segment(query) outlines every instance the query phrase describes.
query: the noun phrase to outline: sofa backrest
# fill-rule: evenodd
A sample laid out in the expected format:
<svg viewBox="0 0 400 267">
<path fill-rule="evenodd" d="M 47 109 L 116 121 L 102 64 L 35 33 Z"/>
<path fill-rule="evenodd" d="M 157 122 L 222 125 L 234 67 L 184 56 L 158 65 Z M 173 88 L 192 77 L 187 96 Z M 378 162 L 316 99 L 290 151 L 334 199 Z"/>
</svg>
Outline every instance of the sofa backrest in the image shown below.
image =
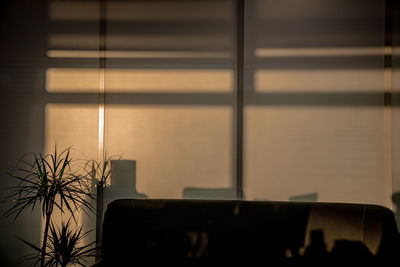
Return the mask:
<svg viewBox="0 0 400 267">
<path fill-rule="evenodd" d="M 400 240 L 393 214 L 390 210 L 380 206 L 355 204 L 242 201 L 182 200 L 147 200 L 124 199 L 114 201 L 108 205 L 103 224 L 103 245 L 104 263 L 108 266 L 129 262 L 134 266 L 138 262 L 148 264 L 159 262 L 166 262 L 181 266 L 203 266 L 214 263 L 264 261 L 272 262 L 277 266 L 304 263 L 336 263 L 340 261 L 354 261 L 354 263 L 395 260 L 400 247 Z"/>
</svg>

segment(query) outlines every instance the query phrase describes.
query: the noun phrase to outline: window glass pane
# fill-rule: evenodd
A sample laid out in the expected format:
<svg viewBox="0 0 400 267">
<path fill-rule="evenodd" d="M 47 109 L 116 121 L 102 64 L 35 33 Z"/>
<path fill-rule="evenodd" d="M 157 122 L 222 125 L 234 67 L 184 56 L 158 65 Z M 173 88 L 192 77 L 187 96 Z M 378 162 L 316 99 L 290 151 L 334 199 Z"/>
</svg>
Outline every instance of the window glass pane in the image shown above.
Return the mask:
<svg viewBox="0 0 400 267">
<path fill-rule="evenodd" d="M 136 186 L 137 192 L 153 198 L 182 198 L 184 194 L 188 197 L 200 197 L 201 193 L 207 194 L 206 190 L 232 188 L 232 108 L 228 106 L 219 107 L 209 106 L 196 107 L 186 106 L 160 106 L 146 105 L 142 106 L 130 105 L 107 105 L 106 114 L 106 133 L 107 153 L 111 155 L 118 154 L 125 159 L 136 160 Z"/>
<path fill-rule="evenodd" d="M 121 155 L 124 160 L 136 161 L 136 169 L 130 169 L 123 179 L 134 179 L 135 183 L 131 196 L 154 198 L 235 198 L 234 179 L 234 107 L 235 103 L 234 68 L 234 1 L 221 0 L 213 1 L 193 1 L 165 2 L 152 1 L 107 2 L 107 23 L 105 89 L 105 150 L 108 155 L 116 154 Z"/>
<path fill-rule="evenodd" d="M 384 36 L 385 32 L 384 1 L 338 1 L 334 0 L 320 1 L 310 0 L 298 2 L 294 0 L 272 1 L 246 1 L 245 26 L 245 177 L 245 195 L 247 199 L 359 202 L 389 205 L 391 178 L 386 169 L 385 159 L 388 125 L 384 123 L 390 114 L 385 111 L 383 95 L 385 86 L 384 61 Z"/>
</svg>

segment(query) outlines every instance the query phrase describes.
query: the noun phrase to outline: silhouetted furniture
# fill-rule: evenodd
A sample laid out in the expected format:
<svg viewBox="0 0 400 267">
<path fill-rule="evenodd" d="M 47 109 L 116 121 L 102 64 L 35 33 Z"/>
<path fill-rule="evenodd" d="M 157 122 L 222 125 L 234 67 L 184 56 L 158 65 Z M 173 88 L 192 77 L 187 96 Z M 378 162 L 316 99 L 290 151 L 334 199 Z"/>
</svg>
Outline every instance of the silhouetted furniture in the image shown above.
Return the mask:
<svg viewBox="0 0 400 267">
<path fill-rule="evenodd" d="M 297 266 L 305 264 L 309 266 L 336 266 L 349 263 L 360 265 L 365 264 L 379 266 L 389 266 L 393 260 L 398 265 L 400 239 L 393 213 L 388 209 L 379 206 L 354 204 L 274 202 L 190 200 L 143 200 L 125 199 L 114 201 L 107 206 L 103 226 L 103 266 L 153 266 L 161 264 L 165 266 L 204 266 L 232 263 L 247 266 Z"/>
</svg>

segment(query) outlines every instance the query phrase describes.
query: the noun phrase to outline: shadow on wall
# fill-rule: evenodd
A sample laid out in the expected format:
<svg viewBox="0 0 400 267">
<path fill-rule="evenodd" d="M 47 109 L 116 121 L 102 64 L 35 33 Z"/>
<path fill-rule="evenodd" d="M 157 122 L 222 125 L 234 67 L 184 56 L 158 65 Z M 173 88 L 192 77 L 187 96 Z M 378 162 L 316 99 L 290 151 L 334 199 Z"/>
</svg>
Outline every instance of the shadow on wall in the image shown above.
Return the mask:
<svg viewBox="0 0 400 267">
<path fill-rule="evenodd" d="M 207 199 L 226 200 L 231 200 L 236 199 L 236 192 L 235 188 L 231 187 L 227 188 L 202 188 L 188 187 L 184 189 L 183 194 L 183 198 L 186 199 Z"/>
<path fill-rule="evenodd" d="M 137 164 L 136 160 L 111 160 L 111 185 L 105 192 L 105 197 L 106 203 L 110 203 L 112 200 L 124 198 L 139 199 L 144 199 L 148 198 L 147 195 L 138 192 L 136 187 L 137 185 L 136 168 Z M 203 199 L 226 200 L 232 200 L 236 199 L 236 190 L 234 187 L 222 188 L 204 188 L 186 187 L 183 192 L 183 198 L 188 199 Z M 104 205 L 105 208 L 108 205 Z"/>
<path fill-rule="evenodd" d="M 106 203 L 108 203 L 115 199 L 123 198 L 146 199 L 147 197 L 146 195 L 138 192 L 136 186 L 136 160 L 111 160 L 111 185 L 109 189 L 105 193 L 105 197 Z"/>
<path fill-rule="evenodd" d="M 317 192 L 313 192 L 313 193 L 304 194 L 300 195 L 296 195 L 289 197 L 289 201 L 300 202 L 317 202 L 318 198 L 318 194 Z"/>
</svg>

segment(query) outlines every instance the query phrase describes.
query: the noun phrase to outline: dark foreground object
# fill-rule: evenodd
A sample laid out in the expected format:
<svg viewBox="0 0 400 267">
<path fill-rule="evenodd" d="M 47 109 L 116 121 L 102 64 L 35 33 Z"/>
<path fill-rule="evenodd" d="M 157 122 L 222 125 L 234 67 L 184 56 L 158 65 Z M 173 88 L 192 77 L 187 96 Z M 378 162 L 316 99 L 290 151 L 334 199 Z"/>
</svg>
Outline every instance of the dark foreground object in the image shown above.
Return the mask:
<svg viewBox="0 0 400 267">
<path fill-rule="evenodd" d="M 271 202 L 187 200 L 141 200 L 126 199 L 114 201 L 108 205 L 103 224 L 103 259 L 99 266 L 224 266 L 228 264 L 247 266 L 336 266 L 352 264 L 354 266 L 397 266 L 400 255 L 400 239 L 393 213 L 389 210 L 380 206 L 352 204 Z"/>
</svg>

